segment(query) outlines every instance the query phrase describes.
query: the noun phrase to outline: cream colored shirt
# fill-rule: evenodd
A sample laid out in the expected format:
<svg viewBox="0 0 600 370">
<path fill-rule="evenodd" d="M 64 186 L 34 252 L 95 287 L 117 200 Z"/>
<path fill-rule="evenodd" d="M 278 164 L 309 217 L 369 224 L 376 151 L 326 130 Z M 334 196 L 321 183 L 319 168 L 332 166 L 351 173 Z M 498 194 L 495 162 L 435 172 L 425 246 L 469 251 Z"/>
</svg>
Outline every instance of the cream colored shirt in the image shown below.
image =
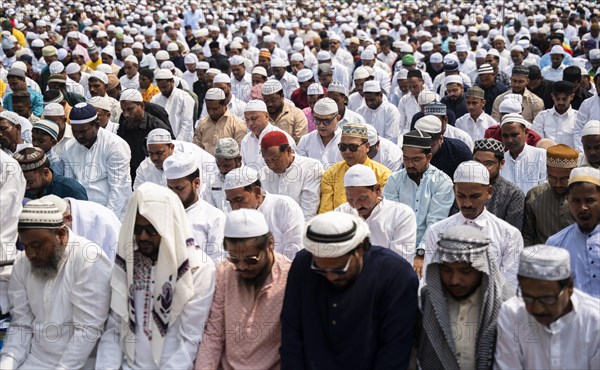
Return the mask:
<svg viewBox="0 0 600 370">
<path fill-rule="evenodd" d="M 227 110 L 223 116 L 216 122 L 211 119 L 209 115 L 200 120 L 196 127 L 193 142 L 211 154 L 213 154 L 217 143 L 219 139 L 229 137 L 233 138 L 240 144 L 246 132 L 246 126 L 242 120 Z"/>
<path fill-rule="evenodd" d="M 448 295 L 448 307 L 450 324 L 455 345 L 455 349 L 456 357 L 461 369 L 475 369 L 475 356 L 479 316 L 481 304 L 481 297 L 480 290 L 478 287 L 477 290 L 464 300 L 457 301 Z"/>
</svg>

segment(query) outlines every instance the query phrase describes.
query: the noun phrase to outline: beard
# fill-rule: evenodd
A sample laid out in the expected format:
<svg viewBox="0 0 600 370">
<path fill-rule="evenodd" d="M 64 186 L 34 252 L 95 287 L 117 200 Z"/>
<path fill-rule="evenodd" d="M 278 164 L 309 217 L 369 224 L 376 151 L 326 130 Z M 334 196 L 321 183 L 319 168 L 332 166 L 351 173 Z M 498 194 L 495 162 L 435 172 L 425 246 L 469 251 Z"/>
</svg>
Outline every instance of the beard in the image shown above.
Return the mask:
<svg viewBox="0 0 600 370">
<path fill-rule="evenodd" d="M 43 280 L 48 280 L 53 278 L 57 276 L 59 268 L 59 265 L 64 256 L 65 247 L 59 244 L 56 244 L 54 253 L 49 257 L 48 264 L 42 267 L 31 266 L 31 270 L 33 275 Z"/>
<path fill-rule="evenodd" d="M 238 275 L 237 277 L 239 285 L 243 287 L 250 292 L 254 294 L 260 290 L 263 286 L 267 278 L 271 272 L 271 264 L 266 264 L 260 273 L 255 277 L 251 279 L 245 279 Z"/>
</svg>

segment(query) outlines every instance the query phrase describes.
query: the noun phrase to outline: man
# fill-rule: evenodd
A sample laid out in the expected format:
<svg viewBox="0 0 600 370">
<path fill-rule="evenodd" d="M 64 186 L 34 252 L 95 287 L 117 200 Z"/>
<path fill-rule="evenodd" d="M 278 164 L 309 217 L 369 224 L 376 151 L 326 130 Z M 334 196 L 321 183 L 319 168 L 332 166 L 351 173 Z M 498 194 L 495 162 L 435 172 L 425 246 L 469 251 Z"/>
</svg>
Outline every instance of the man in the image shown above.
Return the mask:
<svg viewBox="0 0 600 370">
<path fill-rule="evenodd" d="M 595 330 L 600 324 L 600 300 L 592 297 L 575 287 L 572 264 L 573 257 L 569 258 L 568 252 L 551 246 L 542 245 L 525 249 L 522 254 L 519 269 L 520 296 L 511 298 L 502 305 L 498 317 L 498 336 L 494 366 L 497 369 L 549 369 L 554 368 L 593 369 L 600 363 L 600 338 Z M 531 333 L 535 333 L 535 340 L 531 340 Z M 569 353 L 578 353 L 570 357 Z"/>
<path fill-rule="evenodd" d="M 275 251 L 284 255 L 289 259 L 293 259 L 298 251 L 302 249 L 301 231 L 304 227 L 304 216 L 298 203 L 288 196 L 271 194 L 263 190 L 258 172 L 249 167 L 244 166 L 232 170 L 225 175 L 224 187 L 226 198 L 230 205 L 232 210 L 242 209 L 240 208 L 256 209 L 264 215 L 275 242 Z"/>
<path fill-rule="evenodd" d="M 125 59 L 123 68 L 124 74 L 120 78 L 120 83 L 123 90 L 129 89 L 133 89 L 137 90 L 140 88 L 139 79 L 140 74 L 138 73 L 139 67 L 139 62 L 135 55 L 130 55 Z"/>
<path fill-rule="evenodd" d="M 174 77 L 171 71 L 167 69 L 160 69 L 155 74 L 155 78 L 157 85 L 161 92 L 153 97 L 151 102 L 159 105 L 167 111 L 169 118 L 169 122 L 176 139 L 182 141 L 192 142 L 193 136 L 193 122 L 194 100 L 189 94 L 181 89 L 175 87 Z"/>
<path fill-rule="evenodd" d="M 231 90 L 233 95 L 237 98 L 246 103 L 251 99 L 251 91 L 252 85 L 251 74 L 247 72 L 244 62 L 245 58 L 237 55 L 230 58 L 231 70 L 232 74 L 231 85 Z"/>
<path fill-rule="evenodd" d="M 341 139 L 342 129 L 338 126 L 341 119 L 338 106 L 334 100 L 330 98 L 324 98 L 317 101 L 313 108 L 313 118 L 316 128 L 315 130 L 303 136 L 298 143 L 296 153 L 301 156 L 308 157 L 318 160 L 322 165 L 324 169 L 327 169 L 336 163 L 342 160 L 341 154 L 338 148 Z"/>
<path fill-rule="evenodd" d="M 315 159 L 294 155 L 290 142 L 294 142 L 282 131 L 273 131 L 264 135 L 260 143 L 261 152 L 265 165 L 260 171 L 263 188 L 269 193 L 289 196 L 299 204 L 303 212 L 305 220 L 311 219 L 318 211 L 320 199 L 320 188 L 323 171 L 322 164 Z"/>
<path fill-rule="evenodd" d="M 299 88 L 299 83 L 297 77 L 287 72 L 287 67 L 289 67 L 288 61 L 278 57 L 274 57 L 271 61 L 271 70 L 273 74 L 270 78 L 271 79 L 278 81 L 282 84 L 285 99 L 290 99 L 292 92 Z"/>
<path fill-rule="evenodd" d="M 544 79 L 541 74 L 541 71 L 537 63 L 528 66 L 529 72 L 529 82 L 526 88 L 544 101 L 544 108 L 549 109 L 553 107 L 553 102 L 551 96 L 553 82 Z"/>
<path fill-rule="evenodd" d="M 280 317 L 288 274 L 291 263 L 282 255 L 274 250 L 274 240 L 264 216 L 258 210 L 241 209 L 228 213 L 225 225 L 224 247 L 228 254 L 228 261 L 217 265 L 216 287 L 210 313 L 195 363 L 195 369 L 242 368 L 250 366 L 262 369 L 276 369 L 280 366 L 281 326 Z M 264 334 L 257 337 L 249 336 L 245 326 L 239 323 L 247 323 Z"/>
<path fill-rule="evenodd" d="M 513 113 L 503 116 L 501 123 L 501 131 L 502 141 L 507 152 L 505 165 L 501 170 L 502 176 L 516 185 L 526 194 L 532 188 L 545 182 L 547 177 L 546 168 L 546 154 L 544 149 L 531 146 L 526 144 L 530 123 L 519 114 Z"/>
<path fill-rule="evenodd" d="M 514 67 L 511 78 L 511 88 L 507 91 L 500 95 L 493 101 L 493 105 L 491 115 L 496 121 L 501 121 L 501 117 L 499 111 L 499 106 L 504 99 L 504 96 L 508 94 L 518 94 L 523 96 L 522 103 L 522 115 L 527 121 L 532 122 L 537 115 L 544 109 L 544 104 L 543 100 L 534 94 L 527 88 L 529 81 L 529 68 L 522 66 L 520 67 Z"/>
<path fill-rule="evenodd" d="M 476 141 L 473 154 L 473 159 L 482 164 L 487 168 L 489 172 L 490 184 L 493 190 L 491 198 L 485 204 L 486 209 L 497 217 L 507 222 L 521 231 L 523 224 L 523 218 L 525 195 L 521 189 L 511 182 L 506 180 L 500 173 L 505 164 L 505 155 L 503 143 L 491 138 Z"/>
<path fill-rule="evenodd" d="M 273 125 L 281 129 L 291 135 L 297 144 L 301 137 L 307 133 L 307 122 L 306 117 L 301 110 L 284 101 L 283 85 L 278 80 L 268 80 L 263 84 L 262 89 L 263 100 L 267 107 Z"/>
<path fill-rule="evenodd" d="M 383 100 L 383 93 L 378 81 L 366 81 L 363 88 L 365 104 L 358 109 L 357 113 L 363 117 L 368 122 L 372 124 L 383 137 L 397 144 L 400 127 L 401 118 L 399 113 L 397 107 L 388 102 Z"/>
<path fill-rule="evenodd" d="M 99 127 L 96 111 L 94 107 L 86 103 L 79 103 L 73 107 L 69 116 L 74 140 L 68 140 L 60 154 L 65 162 L 65 176 L 77 180 L 86 190 L 89 200 L 94 201 L 111 209 L 118 217 L 122 216 L 127 201 L 131 194 L 131 179 L 130 172 L 131 150 L 128 144 L 118 136 Z"/>
<path fill-rule="evenodd" d="M 600 120 L 590 120 L 584 127 L 582 131 L 581 142 L 583 149 L 583 154 L 580 159 L 579 166 L 587 166 L 595 168 L 600 168 Z"/>
<path fill-rule="evenodd" d="M 568 198 L 569 210 L 576 222 L 548 238 L 546 244 L 567 249 L 571 256 L 571 270 L 575 279 L 575 287 L 580 290 L 597 298 L 600 298 L 600 286 L 597 282 L 597 278 L 600 274 L 600 268 L 597 255 L 600 251 L 600 170 L 589 167 L 582 167 L 571 170 L 568 186 L 569 191 Z"/>
<path fill-rule="evenodd" d="M 404 369 L 408 367 L 411 349 L 414 339 L 418 305 L 417 296 L 418 280 L 408 263 L 394 252 L 388 249 L 371 245 L 369 228 L 366 222 L 357 216 L 338 212 L 330 212 L 316 216 L 310 221 L 303 236 L 305 250 L 299 252 L 289 272 L 281 317 L 282 329 L 282 342 L 281 347 L 282 369 L 301 369 L 317 366 L 314 359 L 318 359 L 319 367 L 328 368 L 361 368 Z"/>
<path fill-rule="evenodd" d="M 458 225 L 446 229 L 438 242 L 438 246 L 427 268 L 426 285 L 421 292 L 422 302 L 422 327 L 418 347 L 418 363 L 423 368 L 486 369 L 490 367 L 490 360 L 493 356 L 496 338 L 496 324 L 501 304 L 515 294 L 514 288 L 507 284 L 497 267 L 487 234 L 474 226 Z"/>
<path fill-rule="evenodd" d="M 457 169 L 454 176 L 454 193 L 460 212 L 434 224 L 428 228 L 422 243 L 425 250 L 425 264 L 430 263 L 442 234 L 449 228 L 456 225 L 469 225 L 477 228 L 485 233 L 490 240 L 490 254 L 507 282 L 516 288 L 517 282 L 518 256 L 523 247 L 523 239 L 518 229 L 498 218 L 485 209 L 485 204 L 492 194 L 492 188 L 489 184 L 489 172 L 485 166 L 475 161 L 468 161 L 462 163 Z"/>
<path fill-rule="evenodd" d="M 40 198 L 46 195 L 53 194 L 61 197 L 71 197 L 77 199 L 86 200 L 88 199 L 86 191 L 84 187 L 74 179 L 64 177 L 54 173 L 50 166 L 50 162 L 42 149 L 35 147 L 27 147 L 15 153 L 13 156 L 19 163 L 26 181 L 26 190 L 25 197 L 32 199 Z"/>
<path fill-rule="evenodd" d="M 573 218 L 569 213 L 569 208 L 567 200 L 568 190 L 567 186 L 572 169 L 576 168 L 579 156 L 577 151 L 563 144 L 548 147 L 546 152 L 547 182 L 531 189 L 527 194 L 525 200 L 524 217 L 522 233 L 524 239 L 525 247 L 545 243 L 549 237 L 575 222 Z"/>
<path fill-rule="evenodd" d="M 250 100 L 244 110 L 244 118 L 245 124 L 249 132 L 247 132 L 241 141 L 240 150 L 244 166 L 249 166 L 259 171 L 266 165 L 261 155 L 260 149 L 261 142 L 266 134 L 273 131 L 282 132 L 288 137 L 290 144 L 292 150 L 296 151 L 296 145 L 292 137 L 287 133 L 270 123 L 268 109 L 265 103 L 260 100 Z"/>
<path fill-rule="evenodd" d="M 110 102 L 111 110 L 111 115 L 113 118 L 114 122 L 120 122 L 121 115 L 122 111 L 120 106 L 119 101 L 107 95 L 107 91 L 109 80 L 106 74 L 100 71 L 95 71 L 91 73 L 88 79 L 88 86 L 90 93 L 91 97 L 97 97 L 95 96 L 103 97 Z"/>
<path fill-rule="evenodd" d="M 446 95 L 441 99 L 441 103 L 447 106 L 448 109 L 454 113 L 456 117 L 461 117 L 467 113 L 468 113 L 467 105 L 467 101 L 464 92 L 465 92 L 465 88 L 463 84 L 463 78 L 459 75 L 451 75 L 444 78 L 444 82 L 446 91 Z"/>
<path fill-rule="evenodd" d="M 3 108 L 10 111 L 14 111 L 18 113 L 16 109 L 13 109 L 13 94 L 17 92 L 28 92 L 31 104 L 32 112 L 36 117 L 40 117 L 42 115 L 44 106 L 43 103 L 43 98 L 42 94 L 27 86 L 25 72 L 18 68 L 13 68 L 8 71 L 6 78 L 9 86 L 12 91 L 6 94 L 3 99 L 2 104 Z"/>
<path fill-rule="evenodd" d="M 443 172 L 430 163 L 432 157 L 431 148 L 431 135 L 415 130 L 404 135 L 402 160 L 404 167 L 390 176 L 383 189 L 383 195 L 386 200 L 402 203 L 410 207 L 416 215 L 417 230 L 416 235 L 416 243 L 419 245 L 426 230 L 429 226 L 447 217 L 454 201 L 454 196 L 452 188 L 452 180 Z M 415 262 L 422 262 L 422 255 L 420 259 Z"/>
<path fill-rule="evenodd" d="M 207 91 L 205 98 L 205 105 L 208 115 L 200 119 L 195 130 L 194 135 L 193 142 L 209 153 L 214 153 L 216 143 L 220 139 L 226 137 L 233 137 L 239 144 L 247 131 L 243 121 L 229 110 L 227 105 L 225 92 L 219 88 L 212 88 Z"/>
<path fill-rule="evenodd" d="M 344 183 L 347 202 L 336 208 L 336 211 L 360 215 L 367 223 L 371 234 L 371 241 L 375 245 L 391 249 L 412 264 L 413 260 L 416 241 L 416 221 L 415 214 L 410 207 L 404 204 L 383 199 L 380 186 L 372 169 L 364 165 L 358 164 L 351 167 L 344 176 Z"/>
<path fill-rule="evenodd" d="M 31 146 L 31 143 L 27 143 L 23 140 L 22 133 L 24 131 L 23 124 L 31 124 L 26 120 L 24 121 L 17 113 L 8 111 L 2 111 L 0 114 L 0 149 L 10 155 L 12 155 L 16 152 L 24 148 Z M 31 131 L 30 128 L 25 130 Z"/>
<path fill-rule="evenodd" d="M 491 65 L 487 64 L 483 64 L 478 68 L 477 73 L 479 80 L 478 84 L 476 81 L 476 86 L 480 87 L 484 92 L 484 97 L 486 102 L 484 112 L 492 116 L 493 106 L 496 98 L 504 93 L 508 90 L 508 87 L 502 83 L 496 82 L 494 69 Z"/>
<path fill-rule="evenodd" d="M 296 107 L 303 110 L 308 107 L 309 107 L 308 96 L 307 94 L 309 86 L 315 82 L 314 75 L 311 69 L 303 68 L 296 73 L 297 80 L 298 78 L 299 87 L 290 94 L 290 100 L 294 103 Z"/>
<path fill-rule="evenodd" d="M 131 160 L 130 165 L 132 181 L 135 181 L 136 171 L 139 166 L 147 155 L 145 148 L 148 134 L 154 129 L 159 128 L 165 129 L 171 131 L 169 125 L 153 115 L 145 111 L 145 105 L 141 93 L 136 89 L 126 89 L 121 93 L 120 102 L 123 120 L 123 124 L 119 126 L 116 134 L 124 140 L 125 140 L 131 149 Z"/>
<path fill-rule="evenodd" d="M 5 368 L 34 368 L 38 369 L 77 368 L 85 365 L 101 334 L 107 317 L 110 299 L 110 281 L 112 265 L 106 255 L 97 244 L 75 234 L 65 226 L 64 219 L 58 208 L 51 201 L 33 200 L 24 206 L 19 219 L 19 239 L 26 251 L 18 255 L 12 270 L 9 295 L 12 306 L 11 313 L 12 318 L 0 355 L 0 367 Z M 48 330 L 51 326 L 53 334 L 50 338 Z"/>
<path fill-rule="evenodd" d="M 348 90 L 340 82 L 334 81 L 330 83 L 328 89 L 324 91 L 327 97 L 335 101 L 338 107 L 338 114 L 342 117 L 338 123 L 341 129 L 346 123 L 366 123 L 364 118 L 359 114 L 351 110 L 347 107 L 348 101 Z"/>
<path fill-rule="evenodd" d="M 210 204 L 226 213 L 230 212 L 231 208 L 226 200 L 226 196 L 223 187 L 226 174 L 233 169 L 238 168 L 242 166 L 242 158 L 240 154 L 239 146 L 235 140 L 231 138 L 222 138 L 217 143 L 215 150 L 215 160 L 218 171 L 219 172 L 208 178 L 206 189 L 204 193 L 204 199 Z"/>
<path fill-rule="evenodd" d="M 553 84 L 552 91 L 552 97 L 554 104 L 553 108 L 542 111 L 534 118 L 531 129 L 537 133 L 543 138 L 547 138 L 552 140 L 558 144 L 563 144 L 571 147 L 575 147 L 575 138 L 573 134 L 577 112 L 570 106 L 574 96 L 573 89 L 573 84 L 569 82 L 558 81 Z"/>
<path fill-rule="evenodd" d="M 345 194 L 343 182 L 344 176 L 348 169 L 355 164 L 364 164 L 374 170 L 379 184 L 383 187 L 391 174 L 390 170 L 381 164 L 373 161 L 368 156 L 369 146 L 367 128 L 361 124 L 346 124 L 342 130 L 342 134 L 338 147 L 343 160 L 331 166 L 324 172 L 321 185 L 321 200 L 319 210 L 319 214 L 333 210 L 347 201 Z"/>
<path fill-rule="evenodd" d="M 98 116 L 99 122 L 99 126 L 113 133 L 117 134 L 118 130 L 120 126 L 119 123 L 115 122 L 111 119 L 111 107 L 109 99 L 105 97 L 96 96 L 89 99 L 87 102 L 96 108 L 96 112 Z"/>
<path fill-rule="evenodd" d="M 484 139 L 485 130 L 497 123 L 491 116 L 484 112 L 484 108 L 486 104 L 485 93 L 478 85 L 473 87 L 469 88 L 466 94 L 466 109 L 469 112 L 461 116 L 457 115 L 457 119 L 455 123 L 455 127 L 468 133 L 473 141 Z"/>
<path fill-rule="evenodd" d="M 177 194 L 183 205 L 188 219 L 191 223 L 193 235 L 197 246 L 216 263 L 220 262 L 225 257 L 222 248 L 223 232 L 225 221 L 225 214 L 199 197 L 199 191 L 201 183 L 200 176 L 200 171 L 197 161 L 194 157 L 181 153 L 175 153 L 164 160 L 163 165 L 166 182 L 167 187 Z"/>
<path fill-rule="evenodd" d="M 577 113 L 574 131 L 574 135 L 576 139 L 577 150 L 581 152 L 584 150 L 579 144 L 578 138 L 581 137 L 581 132 L 586 123 L 592 120 L 600 120 L 600 72 L 594 78 L 597 94 L 585 100 L 581 105 Z"/>
<path fill-rule="evenodd" d="M 551 62 L 551 65 L 545 67 L 541 70 L 543 78 L 549 81 L 555 82 L 562 81 L 563 75 L 563 71 L 567 66 L 563 64 L 564 56 L 565 52 L 562 46 L 558 45 L 554 45 L 549 53 Z"/>
<path fill-rule="evenodd" d="M 367 128 L 369 147 L 368 155 L 370 159 L 383 165 L 393 172 L 397 171 L 401 168 L 402 153 L 402 149 L 396 144 L 387 139 L 379 136 L 375 128 L 369 124 L 364 124 Z"/>
<path fill-rule="evenodd" d="M 195 243 L 191 227 L 187 221 L 183 206 L 176 194 L 155 184 L 147 183 L 137 188 L 129 202 L 119 237 L 119 244 L 112 279 L 112 293 L 109 318 L 98 346 L 96 368 L 145 368 L 192 367 L 204 329 L 203 323 L 207 320 L 214 291 L 215 268 L 213 263 Z"/>
<path fill-rule="evenodd" d="M 224 73 L 219 73 L 213 76 L 211 87 L 218 88 L 224 91 L 225 95 L 225 103 L 229 111 L 235 116 L 241 119 L 242 118 L 246 103 L 236 97 L 232 92 L 232 83 L 231 79 L 229 75 Z M 200 118 L 205 118 L 208 114 L 207 109 L 207 105 L 205 104 L 202 109 L 200 116 Z M 207 71 L 210 76 L 212 71 Z"/>
<path fill-rule="evenodd" d="M 582 69 L 578 66 L 570 66 L 565 68 L 563 72 L 562 81 L 569 82 L 573 84 L 573 98 L 571 102 L 571 106 L 573 110 L 577 111 L 580 107 L 583 101 L 592 96 L 592 93 L 588 91 L 584 88 L 583 83 Z M 586 76 L 586 79 L 589 79 L 589 76 Z"/>
</svg>

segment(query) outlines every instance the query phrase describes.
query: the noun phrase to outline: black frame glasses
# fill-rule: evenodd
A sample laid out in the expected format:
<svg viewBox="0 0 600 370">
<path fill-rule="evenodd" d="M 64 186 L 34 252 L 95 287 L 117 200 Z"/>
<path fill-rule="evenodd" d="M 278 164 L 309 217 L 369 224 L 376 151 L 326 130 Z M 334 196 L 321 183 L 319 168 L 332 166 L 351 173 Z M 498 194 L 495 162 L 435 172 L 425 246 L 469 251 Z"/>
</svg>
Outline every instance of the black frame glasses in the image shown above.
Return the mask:
<svg viewBox="0 0 600 370">
<path fill-rule="evenodd" d="M 352 152 L 357 152 L 360 147 L 365 144 L 364 142 L 360 144 L 352 144 L 338 143 L 338 149 L 342 152 L 349 150 Z"/>
<path fill-rule="evenodd" d="M 134 231 L 134 235 L 139 236 L 144 230 L 150 236 L 154 236 L 154 235 L 158 234 L 158 232 L 152 224 L 142 225 L 136 224 L 135 223 L 133 233 Z"/>
<path fill-rule="evenodd" d="M 567 289 L 567 287 L 562 288 L 560 292 L 555 295 L 536 297 L 524 296 L 520 287 L 517 291 L 517 295 L 522 298 L 526 305 L 534 305 L 536 301 L 540 303 L 545 306 L 549 306 L 553 305 L 557 303 L 559 298 Z"/>
<path fill-rule="evenodd" d="M 336 117 L 335 117 L 328 119 L 322 119 L 314 117 L 313 116 L 313 121 L 316 126 L 322 125 L 327 126 L 329 126 L 334 121 Z"/>
</svg>

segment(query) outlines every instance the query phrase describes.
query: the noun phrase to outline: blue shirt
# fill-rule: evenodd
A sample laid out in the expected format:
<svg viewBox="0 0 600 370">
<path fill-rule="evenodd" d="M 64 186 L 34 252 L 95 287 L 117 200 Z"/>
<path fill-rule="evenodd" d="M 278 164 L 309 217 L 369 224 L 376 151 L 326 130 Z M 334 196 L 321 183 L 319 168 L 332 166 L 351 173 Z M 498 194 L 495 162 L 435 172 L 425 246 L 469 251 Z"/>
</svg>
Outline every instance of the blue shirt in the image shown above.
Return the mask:
<svg viewBox="0 0 600 370">
<path fill-rule="evenodd" d="M 452 138 L 444 137 L 444 141 L 441 146 L 438 152 L 432 157 L 431 164 L 444 172 L 452 179 L 457 168 L 462 162 L 472 160 L 472 153 L 467 145 L 460 140 Z"/>
<path fill-rule="evenodd" d="M 53 173 L 53 178 L 51 183 L 43 189 L 40 193 L 36 195 L 26 192 L 25 197 L 32 199 L 40 198 L 46 195 L 52 194 L 62 198 L 68 197 L 80 200 L 88 200 L 87 193 L 84 187 L 80 183 L 73 179 L 64 177 Z"/>
<path fill-rule="evenodd" d="M 33 114 L 37 117 L 41 117 L 43 113 L 44 107 L 43 95 L 36 91 L 28 87 L 28 92 L 30 96 L 31 105 Z M 4 97 L 3 101 L 3 105 L 5 109 L 9 111 L 13 111 L 12 106 L 12 92 Z"/>
<path fill-rule="evenodd" d="M 575 288 L 579 289 L 597 298 L 600 298 L 600 225 L 597 225 L 593 231 L 589 233 L 583 233 L 577 224 L 573 224 L 548 238 L 545 244 L 553 246 L 561 247 L 569 251 L 570 255 L 571 269 L 571 273 L 574 277 Z"/>
<path fill-rule="evenodd" d="M 383 189 L 383 195 L 385 199 L 391 200 L 405 204 L 412 208 L 415 213 L 417 221 L 417 237 L 416 242 L 418 246 L 428 227 L 433 224 L 448 217 L 450 209 L 454 201 L 453 182 L 445 173 L 430 164 L 428 168 L 424 173 L 419 185 L 411 179 L 405 169 L 396 172 L 389 177 Z"/>
<path fill-rule="evenodd" d="M 411 348 L 415 338 L 415 326 L 418 313 L 418 279 L 411 266 L 407 261 L 391 250 L 374 246 L 363 254 L 363 268 L 354 281 L 343 290 L 335 290 L 326 278 L 311 270 L 312 254 L 305 250 L 298 252 L 289 271 L 281 317 L 282 332 L 281 355 L 281 369 L 406 369 L 409 364 Z"/>
</svg>

